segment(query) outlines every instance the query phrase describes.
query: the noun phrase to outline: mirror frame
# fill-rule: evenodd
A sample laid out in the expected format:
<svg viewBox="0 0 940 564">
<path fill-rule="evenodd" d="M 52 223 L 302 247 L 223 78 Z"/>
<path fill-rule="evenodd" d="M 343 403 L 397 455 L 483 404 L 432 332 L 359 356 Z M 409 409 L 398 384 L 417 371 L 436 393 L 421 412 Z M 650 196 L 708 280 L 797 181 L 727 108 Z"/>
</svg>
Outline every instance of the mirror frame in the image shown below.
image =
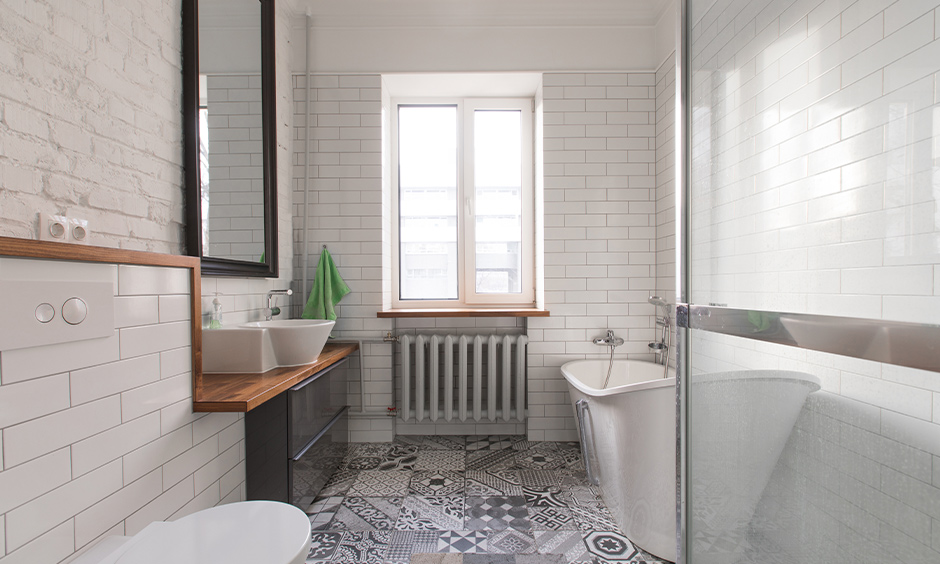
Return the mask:
<svg viewBox="0 0 940 564">
<path fill-rule="evenodd" d="M 198 0 L 182 0 L 182 70 L 183 74 L 184 180 L 186 208 L 185 242 L 187 255 L 201 257 L 201 274 L 211 276 L 265 277 L 278 277 L 277 234 L 276 128 L 275 47 L 274 35 L 275 19 L 274 0 L 260 0 L 261 34 L 262 135 L 264 225 L 265 240 L 264 249 L 265 262 L 253 263 L 203 255 L 202 243 L 201 194 L 199 174 L 199 63 Z"/>
</svg>

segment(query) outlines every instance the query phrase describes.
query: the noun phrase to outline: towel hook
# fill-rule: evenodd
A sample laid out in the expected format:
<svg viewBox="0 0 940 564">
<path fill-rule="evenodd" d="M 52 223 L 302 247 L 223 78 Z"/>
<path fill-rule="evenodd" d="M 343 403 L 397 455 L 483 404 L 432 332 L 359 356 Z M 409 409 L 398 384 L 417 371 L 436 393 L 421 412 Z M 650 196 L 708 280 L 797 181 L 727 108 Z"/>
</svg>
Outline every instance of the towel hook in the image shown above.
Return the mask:
<svg viewBox="0 0 940 564">
<path fill-rule="evenodd" d="M 325 244 L 322 245 L 323 250 L 326 250 L 327 249 L 327 245 Z"/>
</svg>

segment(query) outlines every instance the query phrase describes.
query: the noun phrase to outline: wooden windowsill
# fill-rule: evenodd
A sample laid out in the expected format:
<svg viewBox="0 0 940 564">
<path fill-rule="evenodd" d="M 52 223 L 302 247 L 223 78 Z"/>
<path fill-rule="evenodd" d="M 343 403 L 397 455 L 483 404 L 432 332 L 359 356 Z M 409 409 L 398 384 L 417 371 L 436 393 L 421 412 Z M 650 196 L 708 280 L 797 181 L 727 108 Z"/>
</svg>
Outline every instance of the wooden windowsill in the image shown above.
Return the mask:
<svg viewBox="0 0 940 564">
<path fill-rule="evenodd" d="M 550 317 L 550 311 L 537 308 L 438 308 L 436 309 L 394 309 L 378 311 L 377 318 L 452 318 L 459 317 L 463 318 L 478 317 Z"/>
</svg>

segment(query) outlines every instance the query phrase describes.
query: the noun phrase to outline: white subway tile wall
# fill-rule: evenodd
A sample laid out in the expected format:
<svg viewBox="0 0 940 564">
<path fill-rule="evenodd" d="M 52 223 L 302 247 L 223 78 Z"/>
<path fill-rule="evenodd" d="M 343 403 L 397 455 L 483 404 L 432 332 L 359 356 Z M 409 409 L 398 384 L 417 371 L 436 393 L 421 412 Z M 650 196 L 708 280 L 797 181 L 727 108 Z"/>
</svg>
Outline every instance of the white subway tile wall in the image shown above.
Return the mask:
<svg viewBox="0 0 940 564">
<path fill-rule="evenodd" d="M 264 224 L 262 147 L 261 75 L 243 75 L 209 74 L 207 78 L 207 92 L 210 108 L 208 117 L 209 157 L 209 246 L 206 255 L 255 262 L 259 260 L 264 250 Z"/>
<path fill-rule="evenodd" d="M 936 6 L 923 2 L 753 2 L 722 0 L 697 15 L 693 31 L 692 301 L 724 303 L 737 308 L 779 310 L 935 324 L 940 311 L 937 289 L 940 225 L 937 218 L 936 153 L 938 92 Z M 803 371 L 819 377 L 823 390 L 809 397 L 752 522 L 753 539 L 765 539 L 783 559 L 806 562 L 932 562 L 940 560 L 937 462 L 939 453 L 938 374 L 699 332 L 691 340 L 695 373 L 772 368 Z M 789 514 L 799 518 L 800 526 L 782 525 Z"/>
<path fill-rule="evenodd" d="M 842 9 L 838 2 L 797 2 L 785 9 L 783 2 L 746 2 L 728 0 L 713 7 L 695 27 L 696 46 L 693 79 L 693 178 L 694 302 L 728 303 L 740 307 L 934 323 L 940 308 L 935 279 L 940 225 L 934 212 L 938 201 L 933 178 L 939 122 L 936 111 L 935 7 L 924 2 L 860 3 Z M 717 27 L 734 18 L 736 33 L 719 33 Z"/>
<path fill-rule="evenodd" d="M 660 66 L 656 73 L 656 222 L 656 294 L 674 304 L 677 293 L 676 282 L 676 216 L 675 203 L 676 157 L 675 152 L 676 68 L 675 53 Z"/>
<path fill-rule="evenodd" d="M 68 215 L 89 220 L 91 245 L 181 254 L 184 204 L 180 183 L 182 175 L 182 136 L 181 13 L 177 2 L 152 0 L 111 6 L 80 1 L 67 11 L 39 3 L 1 2 L 7 29 L 0 41 L 3 63 L 0 67 L 0 96 L 3 100 L 4 126 L 0 132 L 4 153 L 0 173 L 5 188 L 0 213 L 0 235 L 36 239 L 38 234 L 37 212 Z"/>
<path fill-rule="evenodd" d="M 627 342 L 616 351 L 619 358 L 651 360 L 647 345 L 654 339 L 652 308 L 646 301 L 657 289 L 657 132 L 657 74 L 652 72 L 625 73 L 549 73 L 543 74 L 544 142 L 545 308 L 551 310 L 551 318 L 531 318 L 528 323 L 529 403 L 528 435 L 531 440 L 578 440 L 566 384 L 558 367 L 569 360 L 606 356 L 608 351 L 592 344 L 591 339 L 611 329 Z"/>
<path fill-rule="evenodd" d="M 140 318 L 133 321 L 147 324 L 116 329 L 114 337 L 0 352 L 0 401 L 5 406 L 0 417 L 3 457 L 0 466 L 0 513 L 3 524 L 3 562 L 59 562 L 105 533 L 132 535 L 154 520 L 162 520 L 212 505 L 225 498 L 238 500 L 244 497 L 243 417 L 235 414 L 192 414 L 192 383 L 189 313 L 179 319 L 189 303 L 188 270 L 176 268 L 136 268 L 57 262 L 51 271 L 62 280 L 95 272 L 109 281 L 116 271 L 115 298 L 126 306 L 168 303 L 168 319 Z M 0 266 L 6 276 L 25 270 L 36 272 L 35 260 L 1 258 Z M 70 355 L 69 361 L 42 361 Z M 95 346 L 95 341 L 107 342 L 106 346 Z M 118 320 L 134 316 L 117 314 Z"/>
<path fill-rule="evenodd" d="M 395 326 L 392 320 L 376 319 L 376 312 L 383 308 L 383 269 L 382 126 L 381 77 L 377 75 L 311 75 L 309 116 L 305 115 L 307 83 L 305 74 L 292 76 L 294 108 L 293 200 L 295 204 L 293 240 L 297 242 L 294 257 L 294 286 L 302 286 L 303 252 L 307 253 L 307 285 L 302 291 L 301 309 L 311 291 L 321 250 L 326 245 L 341 275 L 352 291 L 336 307 L 337 321 L 332 334 L 339 339 L 363 340 L 362 388 L 359 381 L 359 355 L 354 355 L 349 362 L 351 418 L 350 425 L 352 441 L 390 441 L 393 436 L 394 422 L 386 415 L 388 407 L 393 405 L 392 346 L 378 341 Z M 303 250 L 304 186 L 308 186 L 307 248 Z M 309 158 L 309 178 L 305 179 L 305 158 Z M 309 122 L 309 141 L 306 136 L 307 118 Z M 365 405 L 360 401 L 364 391 Z"/>
<path fill-rule="evenodd" d="M 656 74 L 642 73 L 557 73 L 544 75 L 545 249 L 545 302 L 553 317 L 529 320 L 529 436 L 534 440 L 573 440 L 575 436 L 566 387 L 557 366 L 567 360 L 605 354 L 587 341 L 611 327 L 628 340 L 620 355 L 650 359 L 646 344 L 652 340 L 652 308 L 645 300 L 656 291 Z M 340 303 L 334 336 L 378 340 L 388 331 L 482 333 L 526 330 L 525 321 L 462 320 L 376 320 L 375 313 L 391 300 L 387 273 L 391 254 L 389 202 L 391 186 L 381 178 L 382 149 L 390 140 L 382 138 L 382 114 L 390 115 L 390 100 L 382 94 L 380 75 L 315 75 L 311 77 L 308 212 L 308 293 L 322 245 L 327 245 L 341 273 L 353 291 Z M 401 393 L 391 375 L 396 356 L 390 345 L 368 344 L 365 349 L 366 411 L 375 414 L 352 422 L 356 440 L 385 440 L 397 432 L 427 432 L 425 428 L 394 424 L 384 413 Z M 304 202 L 306 76 L 294 75 L 295 106 L 294 203 Z M 295 213 L 295 241 L 302 241 L 303 209 Z M 354 381 L 349 394 L 358 408 L 359 386 Z M 294 268 L 301 268 L 301 249 L 297 249 Z M 438 424 L 438 432 L 455 432 Z"/>
</svg>

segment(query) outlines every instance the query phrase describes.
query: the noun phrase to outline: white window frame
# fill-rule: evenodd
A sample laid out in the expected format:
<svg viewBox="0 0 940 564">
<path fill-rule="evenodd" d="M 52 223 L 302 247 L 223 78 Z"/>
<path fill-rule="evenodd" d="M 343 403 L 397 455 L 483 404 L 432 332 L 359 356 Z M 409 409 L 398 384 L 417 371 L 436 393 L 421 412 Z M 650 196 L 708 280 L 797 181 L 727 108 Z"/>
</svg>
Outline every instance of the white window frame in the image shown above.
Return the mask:
<svg viewBox="0 0 940 564">
<path fill-rule="evenodd" d="M 534 188 L 533 118 L 534 106 L 532 98 L 400 98 L 391 100 L 391 168 L 392 196 L 391 200 L 392 226 L 392 308 L 399 309 L 479 308 L 488 306 L 509 307 L 535 307 Z M 457 261 L 458 297 L 452 300 L 417 300 L 400 298 L 401 273 L 399 227 L 399 187 L 398 120 L 399 106 L 412 106 L 416 105 L 457 106 L 457 144 L 459 157 L 457 164 Z M 474 110 L 519 110 L 522 121 L 522 183 L 521 294 L 481 294 L 476 292 L 475 267 L 475 219 L 473 149 L 473 115 Z"/>
</svg>

